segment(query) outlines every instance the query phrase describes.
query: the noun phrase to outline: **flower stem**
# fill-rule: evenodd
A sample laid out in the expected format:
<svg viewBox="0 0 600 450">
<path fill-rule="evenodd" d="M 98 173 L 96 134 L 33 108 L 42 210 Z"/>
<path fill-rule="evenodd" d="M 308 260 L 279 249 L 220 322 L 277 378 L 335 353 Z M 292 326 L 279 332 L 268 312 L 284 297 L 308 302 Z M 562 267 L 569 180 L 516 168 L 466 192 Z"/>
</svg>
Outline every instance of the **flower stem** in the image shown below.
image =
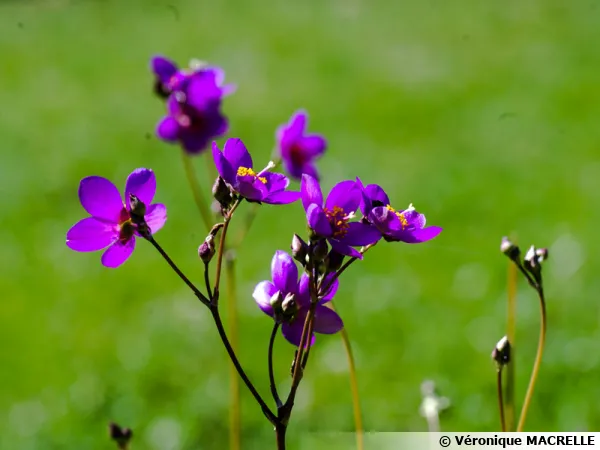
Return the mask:
<svg viewBox="0 0 600 450">
<path fill-rule="evenodd" d="M 503 390 L 502 389 L 502 367 L 498 367 L 497 372 L 497 392 L 498 396 L 499 408 L 500 418 L 502 431 L 506 433 L 506 424 L 504 412 Z"/>
<path fill-rule="evenodd" d="M 213 304 L 218 304 L 219 294 L 219 288 L 221 276 L 221 272 L 223 259 L 225 248 L 226 237 L 230 221 L 235 211 L 239 205 L 242 199 L 237 199 L 231 208 L 226 214 L 224 218 L 219 245 L 217 256 L 216 276 L 213 291 L 213 298 L 211 299 Z"/>
<path fill-rule="evenodd" d="M 541 319 L 540 326 L 540 331 L 537 352 L 531 376 L 525 397 L 516 431 L 520 433 L 523 429 L 529 406 L 532 399 L 535 385 L 541 364 L 545 341 L 547 325 L 546 307 L 544 293 L 542 285 L 536 283 L 534 286 L 538 294 L 540 302 Z"/>
<path fill-rule="evenodd" d="M 279 323 L 275 322 L 270 338 L 269 342 L 268 351 L 268 367 L 270 386 L 272 395 L 275 402 L 278 408 L 282 407 L 282 403 L 278 393 L 274 376 L 273 363 L 273 351 L 275 338 L 277 334 L 279 327 Z"/>
<path fill-rule="evenodd" d="M 514 431 L 515 425 L 515 365 L 516 361 L 515 354 L 516 326 L 516 318 L 517 274 L 517 270 L 514 264 L 509 263 L 508 270 L 508 309 L 507 332 L 507 338 L 511 345 L 511 362 L 507 366 L 507 371 L 505 393 L 505 401 L 506 423 L 507 431 Z"/>
<path fill-rule="evenodd" d="M 277 418 L 261 397 L 241 366 L 233 349 L 225 331 L 220 315 L 219 311 L 216 305 L 212 304 L 210 308 L 212 315 L 220 337 L 228 353 L 230 358 L 238 373 L 254 397 L 257 402 L 261 407 L 264 414 L 272 424 L 276 424 Z"/>
<path fill-rule="evenodd" d="M 191 157 L 182 149 L 182 158 L 184 169 L 194 200 L 203 222 L 207 230 L 211 229 L 210 209 L 204 198 L 194 169 Z"/>
<path fill-rule="evenodd" d="M 197 298 L 204 304 L 208 306 L 210 302 L 206 296 L 200 292 L 198 288 L 189 280 L 177 266 L 168 255 L 162 248 L 154 238 L 151 234 L 147 239 L 158 251 L 165 260 L 176 273 L 192 291 Z"/>
<path fill-rule="evenodd" d="M 364 450 L 364 431 L 363 427 L 359 393 L 357 380 L 355 363 L 351 345 L 346 327 L 343 327 L 341 331 L 341 335 L 348 363 L 353 406 L 353 411 L 355 424 L 356 440 L 358 450 Z M 336 309 L 332 300 L 330 302 L 331 308 L 335 311 Z"/>
<path fill-rule="evenodd" d="M 238 320 L 236 304 L 237 296 L 237 289 L 235 273 L 235 260 L 233 252 L 227 251 L 225 258 L 226 281 L 227 303 L 227 310 L 229 322 L 229 333 L 232 350 L 237 351 L 239 339 L 238 334 Z M 240 450 L 241 446 L 240 438 L 241 432 L 240 407 L 240 386 L 239 379 L 237 375 L 235 366 L 232 362 L 230 366 L 230 392 L 232 405 L 230 411 L 230 450 Z"/>
<path fill-rule="evenodd" d="M 275 429 L 277 445 L 277 450 L 285 450 L 286 448 L 286 443 L 285 438 L 287 427 L 288 426 L 280 422 L 279 422 L 275 424 Z"/>
</svg>

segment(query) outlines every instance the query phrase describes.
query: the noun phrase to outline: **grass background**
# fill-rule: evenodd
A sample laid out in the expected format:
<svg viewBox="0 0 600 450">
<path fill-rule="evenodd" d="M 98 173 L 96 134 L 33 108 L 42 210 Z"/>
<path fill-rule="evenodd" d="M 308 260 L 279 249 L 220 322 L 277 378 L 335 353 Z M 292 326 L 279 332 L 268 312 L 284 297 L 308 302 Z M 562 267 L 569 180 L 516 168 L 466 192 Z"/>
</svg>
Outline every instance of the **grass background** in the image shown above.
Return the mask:
<svg viewBox="0 0 600 450">
<path fill-rule="evenodd" d="M 326 134 L 331 147 L 320 163 L 325 190 L 341 179 L 356 177 L 385 186 L 397 208 L 412 202 L 445 232 L 432 242 L 417 246 L 383 244 L 344 276 L 337 302 L 355 348 L 366 430 L 376 431 L 427 430 L 418 412 L 421 380 L 432 378 L 454 407 L 441 419 L 443 431 L 493 431 L 498 429 L 493 366 L 488 355 L 505 328 L 507 260 L 497 251 L 501 235 L 510 234 L 523 243 L 549 247 L 551 257 L 545 268 L 549 317 L 547 351 L 526 428 L 531 431 L 600 431 L 598 270 L 599 179 L 600 55 L 600 2 L 545 0 L 520 2 L 312 0 L 302 2 L 280 1 L 27 1 L 0 2 L 0 149 L 0 293 L 0 448 L 5 449 L 110 449 L 104 430 L 109 419 L 135 428 L 135 449 L 221 449 L 227 447 L 228 362 L 208 315 L 148 245 L 139 245 L 133 258 L 117 271 L 101 267 L 98 254 L 76 254 L 63 245 L 66 230 L 84 215 L 77 198 L 78 180 L 92 174 L 106 176 L 120 186 L 134 167 L 153 167 L 159 182 L 158 200 L 168 204 L 169 220 L 157 238 L 186 272 L 200 280 L 201 270 L 195 250 L 205 235 L 184 177 L 177 148 L 157 141 L 152 130 L 165 109 L 152 95 L 148 61 L 153 54 L 166 54 L 183 64 L 194 56 L 222 66 L 239 90 L 224 103 L 231 122 L 230 136 L 242 137 L 259 167 L 270 156 L 275 128 L 301 106 L 310 112 L 310 130 Z M 298 204 L 280 208 L 264 207 L 239 254 L 240 358 L 261 392 L 268 396 L 265 355 L 271 323 L 256 307 L 250 295 L 255 283 L 268 277 L 273 251 L 287 248 L 293 232 L 304 232 L 303 211 Z M 290 448 L 301 448 L 299 436 L 309 431 L 350 431 L 353 427 L 346 363 L 339 337 L 320 338 L 301 388 L 289 432 Z M 535 352 L 539 322 L 537 298 L 520 279 L 518 302 L 517 398 L 522 399 Z M 243 448 L 272 448 L 271 430 L 246 390 L 242 391 Z M 277 375 L 284 387 L 294 349 L 281 339 L 277 343 Z M 198 173 L 208 185 L 204 161 L 197 159 Z"/>
</svg>

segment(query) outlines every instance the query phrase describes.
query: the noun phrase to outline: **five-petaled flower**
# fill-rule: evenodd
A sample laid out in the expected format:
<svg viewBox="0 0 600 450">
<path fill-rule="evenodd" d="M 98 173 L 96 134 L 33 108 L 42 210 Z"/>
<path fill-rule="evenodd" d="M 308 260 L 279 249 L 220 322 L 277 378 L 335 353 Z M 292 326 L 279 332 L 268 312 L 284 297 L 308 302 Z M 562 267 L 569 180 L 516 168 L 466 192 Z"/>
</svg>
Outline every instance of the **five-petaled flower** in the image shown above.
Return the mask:
<svg viewBox="0 0 600 450">
<path fill-rule="evenodd" d="M 425 227 L 426 221 L 425 215 L 417 212 L 412 204 L 405 210 L 398 211 L 391 206 L 387 195 L 381 186 L 374 184 L 363 186 L 361 180 L 357 178 L 357 184 L 361 189 L 363 198 L 360 208 L 366 222 L 370 223 L 378 229 L 382 234 L 384 239 L 392 242 L 399 241 L 407 243 L 418 243 L 425 242 L 434 238 L 441 233 L 442 228 L 435 226 Z"/>
<path fill-rule="evenodd" d="M 307 174 L 319 180 L 318 172 L 313 161 L 322 155 L 326 149 L 327 143 L 325 139 L 321 135 L 313 134 L 306 134 L 306 129 L 308 118 L 306 111 L 299 110 L 293 115 L 288 123 L 280 126 L 277 130 L 276 135 L 278 151 L 284 167 L 287 172 L 293 177 L 297 179 L 301 178 L 303 174 Z"/>
<path fill-rule="evenodd" d="M 353 248 L 353 246 L 365 246 L 375 243 L 381 238 L 381 234 L 377 229 L 368 223 L 350 222 L 359 206 L 362 198 L 361 190 L 355 181 L 347 180 L 336 184 L 330 192 L 323 207 L 323 195 L 318 181 L 309 175 L 304 174 L 302 178 L 301 185 L 302 202 L 306 213 L 307 222 L 312 230 L 319 236 L 327 239 L 333 249 L 341 254 L 362 259 L 362 254 Z"/>
<path fill-rule="evenodd" d="M 127 178 L 124 203 L 119 192 L 113 183 L 103 177 L 95 176 L 87 177 L 81 180 L 79 188 L 79 196 L 81 204 L 91 217 L 85 218 L 76 223 L 66 234 L 66 243 L 68 247 L 76 251 L 85 252 L 97 251 L 108 247 L 102 256 L 101 261 L 104 266 L 114 268 L 119 266 L 127 260 L 135 248 L 135 237 L 140 235 L 131 219 L 129 199 L 131 193 L 147 206 L 144 218 L 152 233 L 156 233 L 164 224 L 167 218 L 165 204 L 152 204 L 156 189 L 156 180 L 154 172 L 150 169 L 141 168 L 133 171 Z"/>
<path fill-rule="evenodd" d="M 270 204 L 286 204 L 294 202 L 300 198 L 300 192 L 289 191 L 285 190 L 289 184 L 289 180 L 285 175 L 267 171 L 274 166 L 270 163 L 267 168 L 257 173 L 253 169 L 253 163 L 252 158 L 240 138 L 230 138 L 226 142 L 222 153 L 214 141 L 212 148 L 214 161 L 220 176 L 235 192 L 248 200 L 258 202 Z"/>
<path fill-rule="evenodd" d="M 272 305 L 272 300 L 277 294 L 295 304 L 292 315 L 284 315 L 282 326 L 282 333 L 289 342 L 296 346 L 300 346 L 302 333 L 305 321 L 311 305 L 311 296 L 309 286 L 309 276 L 304 272 L 298 281 L 298 270 L 291 256 L 283 251 L 277 251 L 272 259 L 271 268 L 272 281 L 263 281 L 257 284 L 253 293 L 253 297 L 261 310 L 270 316 L 277 319 L 278 314 Z M 343 322 L 337 313 L 324 304 L 333 299 L 338 287 L 338 280 L 333 278 L 333 274 L 329 274 L 321 283 L 324 288 L 329 288 L 325 295 L 319 295 L 315 309 L 313 327 L 314 332 L 322 334 L 333 334 L 343 329 Z M 313 333 L 310 339 L 310 346 L 314 343 L 315 337 Z"/>
<path fill-rule="evenodd" d="M 225 134 L 228 129 L 228 122 L 221 111 L 222 98 L 233 91 L 234 87 L 230 85 L 223 86 L 223 73 L 221 69 L 209 67 L 198 68 L 189 73 L 184 71 L 180 71 L 169 61 L 162 58 L 154 60 L 160 81 L 170 94 L 167 101 L 168 115 L 162 118 L 157 127 L 157 134 L 162 140 L 173 143 L 179 143 L 186 152 L 192 154 L 198 154 L 207 148 L 210 141 Z"/>
</svg>

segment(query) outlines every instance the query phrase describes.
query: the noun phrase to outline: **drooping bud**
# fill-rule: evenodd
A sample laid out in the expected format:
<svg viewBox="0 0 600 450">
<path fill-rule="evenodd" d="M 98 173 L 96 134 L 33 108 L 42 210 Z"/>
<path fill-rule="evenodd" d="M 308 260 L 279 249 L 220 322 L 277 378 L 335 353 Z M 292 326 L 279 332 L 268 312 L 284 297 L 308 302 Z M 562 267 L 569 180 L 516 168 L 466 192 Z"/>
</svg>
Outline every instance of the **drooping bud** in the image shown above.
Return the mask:
<svg viewBox="0 0 600 450">
<path fill-rule="evenodd" d="M 167 99 L 170 95 L 171 91 L 168 86 L 165 85 L 160 79 L 156 78 L 153 85 L 153 91 L 159 98 L 163 99 Z"/>
<path fill-rule="evenodd" d="M 532 275 L 534 279 L 537 283 L 541 283 L 542 279 L 541 272 L 541 262 L 542 260 L 538 257 L 537 252 L 538 250 L 532 245 L 527 252 L 524 258 L 523 265 L 528 272 Z"/>
<path fill-rule="evenodd" d="M 209 234 L 203 243 L 199 246 L 198 250 L 198 254 L 201 260 L 206 264 L 210 262 L 216 252 L 214 241 L 214 236 L 211 234 Z"/>
<path fill-rule="evenodd" d="M 546 260 L 548 259 L 548 249 L 546 248 L 539 248 L 541 249 L 536 249 L 536 253 L 537 259 L 540 264 Z"/>
<path fill-rule="evenodd" d="M 332 249 L 329 253 L 327 257 L 327 273 L 335 272 L 340 269 L 343 263 L 345 256 L 339 253 Z"/>
<path fill-rule="evenodd" d="M 295 260 L 299 262 L 304 266 L 306 265 L 306 258 L 308 251 L 308 244 L 304 241 L 296 234 L 294 234 L 291 244 L 291 250 L 292 256 Z"/>
<path fill-rule="evenodd" d="M 282 304 L 282 308 L 284 315 L 288 318 L 294 317 L 298 310 L 298 306 L 295 299 L 295 295 L 291 293 L 288 293 L 283 300 Z"/>
<path fill-rule="evenodd" d="M 109 435 L 111 439 L 117 443 L 119 449 L 126 449 L 129 443 L 133 436 L 133 431 L 129 428 L 124 428 L 113 422 L 109 423 Z"/>
<path fill-rule="evenodd" d="M 520 256 L 520 251 L 519 247 L 510 241 L 507 237 L 503 237 L 501 243 L 500 248 L 501 252 L 505 254 L 508 258 L 515 262 L 517 262 Z"/>
<path fill-rule="evenodd" d="M 212 190 L 213 197 L 218 201 L 222 208 L 226 210 L 231 205 L 233 198 L 230 189 L 225 182 L 222 177 L 218 176 L 213 185 Z"/>
<path fill-rule="evenodd" d="M 508 340 L 507 336 L 504 336 L 496 345 L 492 352 L 491 356 L 493 360 L 497 363 L 499 369 L 510 362 L 511 356 L 511 346 Z"/>
<path fill-rule="evenodd" d="M 284 320 L 284 311 L 282 307 L 283 301 L 283 297 L 281 292 L 277 291 L 270 299 L 270 304 L 273 310 L 273 316 L 274 320 L 278 323 L 282 323 Z"/>
<path fill-rule="evenodd" d="M 312 257 L 315 262 L 323 262 L 326 257 L 328 253 L 329 249 L 327 243 L 325 239 L 319 239 L 313 243 L 312 253 Z"/>
</svg>

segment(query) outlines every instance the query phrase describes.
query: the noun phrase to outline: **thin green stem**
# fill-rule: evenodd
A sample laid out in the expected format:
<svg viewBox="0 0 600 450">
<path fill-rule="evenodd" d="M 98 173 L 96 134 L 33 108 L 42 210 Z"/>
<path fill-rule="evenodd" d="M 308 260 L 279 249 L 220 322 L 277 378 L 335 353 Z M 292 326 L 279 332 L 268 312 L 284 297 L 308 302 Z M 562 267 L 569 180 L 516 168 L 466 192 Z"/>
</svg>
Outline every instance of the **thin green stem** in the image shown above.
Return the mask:
<svg viewBox="0 0 600 450">
<path fill-rule="evenodd" d="M 503 392 L 502 387 L 502 367 L 498 367 L 497 372 L 497 391 L 499 407 L 500 418 L 502 431 L 505 432 L 507 431 L 504 410 Z"/>
<path fill-rule="evenodd" d="M 508 308 L 507 331 L 507 337 L 511 347 L 511 361 L 507 366 L 505 394 L 505 402 L 506 426 L 508 431 L 514 431 L 515 427 L 515 365 L 516 361 L 515 354 L 516 328 L 516 320 L 517 312 L 516 307 L 517 285 L 517 270 L 514 264 L 509 263 L 508 270 Z"/>
<path fill-rule="evenodd" d="M 210 208 L 209 207 L 205 200 L 196 175 L 191 157 L 182 149 L 182 158 L 184 169 L 195 203 L 200 214 L 201 214 L 202 220 L 207 230 L 211 228 Z"/>
<path fill-rule="evenodd" d="M 537 352 L 531 376 L 525 397 L 516 431 L 520 432 L 523 430 L 526 417 L 533 395 L 535 385 L 541 364 L 545 342 L 547 326 L 546 306 L 543 288 L 541 285 L 536 285 L 536 290 L 538 294 L 540 302 L 541 319 L 540 326 L 540 331 Z"/>
<path fill-rule="evenodd" d="M 209 299 L 203 294 L 199 290 L 182 272 L 158 243 L 153 236 L 149 236 L 147 239 L 156 249 L 166 261 L 169 265 L 184 282 L 192 291 L 197 298 L 204 304 L 208 306 L 210 303 Z"/>
<path fill-rule="evenodd" d="M 364 450 L 364 433 L 358 386 L 355 363 L 352 349 L 348 333 L 346 327 L 344 326 L 341 331 L 341 336 L 343 343 L 348 363 L 353 407 L 353 411 L 355 426 L 357 449 L 360 450 Z M 331 308 L 335 311 L 336 309 L 333 300 L 330 302 Z"/>
<path fill-rule="evenodd" d="M 282 403 L 277 390 L 274 374 L 273 365 L 273 354 L 274 344 L 275 338 L 279 329 L 279 323 L 275 322 L 271 334 L 269 342 L 268 351 L 268 367 L 270 386 L 271 391 L 272 395 L 278 409 L 282 406 Z"/>
<path fill-rule="evenodd" d="M 232 350 L 237 351 L 239 339 L 238 332 L 238 318 L 236 305 L 237 295 L 237 289 L 235 273 L 235 260 L 232 252 L 227 252 L 225 259 L 226 281 L 227 303 L 227 310 L 229 322 L 229 333 Z M 230 390 L 232 406 L 230 410 L 230 450 L 238 450 L 241 448 L 240 390 L 240 384 L 235 365 L 231 363 L 230 368 Z"/>
<path fill-rule="evenodd" d="M 204 265 L 204 277 L 205 285 L 207 290 L 208 298 L 211 299 L 213 298 L 213 295 L 211 287 L 210 280 L 209 268 L 210 264 L 209 262 L 205 262 Z"/>
</svg>

